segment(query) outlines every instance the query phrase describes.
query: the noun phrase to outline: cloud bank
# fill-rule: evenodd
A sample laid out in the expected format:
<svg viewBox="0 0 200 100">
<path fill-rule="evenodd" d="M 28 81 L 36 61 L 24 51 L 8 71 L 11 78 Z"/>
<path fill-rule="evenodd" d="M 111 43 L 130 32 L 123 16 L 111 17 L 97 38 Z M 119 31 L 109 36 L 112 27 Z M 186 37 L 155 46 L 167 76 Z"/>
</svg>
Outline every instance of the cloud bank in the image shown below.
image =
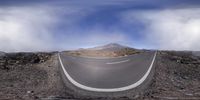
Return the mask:
<svg viewBox="0 0 200 100">
<path fill-rule="evenodd" d="M 101 9 L 104 3 L 100 6 L 98 2 L 97 6 L 90 4 L 91 5 L 82 6 L 78 4 L 73 4 L 63 5 L 58 4 L 45 6 L 44 4 L 40 5 L 39 4 L 20 7 L 21 6 L 10 6 L 0 7 L 0 51 L 12 52 L 15 51 L 51 51 L 60 50 L 73 49 L 96 46 L 101 45 L 108 43 L 114 42 L 137 47 L 158 49 L 177 50 L 200 50 L 199 39 L 200 41 L 200 8 L 184 8 L 176 9 L 178 8 L 168 9 L 145 9 L 141 10 L 137 9 L 123 9 L 118 11 L 114 10 L 115 12 L 113 16 L 105 17 L 101 18 L 101 14 L 104 14 L 103 10 Z M 100 22 L 101 21 L 108 21 L 112 22 L 111 18 L 116 18 L 117 23 L 116 24 Z M 93 20 L 97 17 L 92 14 L 99 14 L 99 18 L 102 20 Z M 127 28 L 133 24 L 133 30 Z M 117 3 L 112 4 L 108 3 L 108 4 L 113 5 L 121 5 Z M 95 17 L 92 21 L 89 19 Z"/>
<path fill-rule="evenodd" d="M 126 15 L 125 19 L 130 22 L 134 19 L 140 20 L 145 26 L 143 33 L 145 34 L 145 39 L 146 43 L 149 43 L 160 49 L 175 50 L 200 50 L 200 43 L 199 45 L 200 37 L 200 8 L 185 8 L 181 9 L 174 9 L 154 10 L 141 11 L 133 12 L 128 12 Z"/>
<path fill-rule="evenodd" d="M 56 23 L 55 16 L 51 13 L 51 9 L 47 8 L 43 8 L 37 7 L 39 8 L 31 7 L 3 7 L 1 8 L 0 9 L 0 50 L 3 51 L 11 52 L 16 51 L 35 51 L 50 50 L 53 48 L 51 44 L 52 42 L 52 34 L 50 31 L 52 26 Z"/>
<path fill-rule="evenodd" d="M 100 44 L 103 44 L 113 42 L 119 42 L 126 41 L 126 36 L 118 31 L 105 31 L 99 28 L 92 28 L 88 30 L 84 30 L 80 28 L 77 29 L 77 23 L 81 18 L 91 13 L 90 10 L 84 9 L 86 8 L 81 9 L 81 7 L 73 7 L 69 6 L 67 7 L 49 6 L 41 5 L 43 6 L 37 5 L 28 6 L 20 7 L 19 6 L 13 7 L 0 7 L 0 51 L 12 52 L 35 51 L 53 51 L 71 49 L 75 49 L 83 47 L 88 47 Z M 57 27 L 63 27 L 58 29 Z"/>
</svg>

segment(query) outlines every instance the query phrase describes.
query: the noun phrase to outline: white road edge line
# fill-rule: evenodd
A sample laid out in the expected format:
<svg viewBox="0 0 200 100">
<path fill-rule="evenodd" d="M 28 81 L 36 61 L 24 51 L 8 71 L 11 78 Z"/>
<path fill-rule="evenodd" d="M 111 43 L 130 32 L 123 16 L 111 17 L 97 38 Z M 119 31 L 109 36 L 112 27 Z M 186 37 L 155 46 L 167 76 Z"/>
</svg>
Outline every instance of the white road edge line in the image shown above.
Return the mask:
<svg viewBox="0 0 200 100">
<path fill-rule="evenodd" d="M 75 85 L 75 86 L 84 90 L 96 92 L 117 92 L 129 90 L 134 88 L 138 86 L 144 82 L 148 76 L 149 75 L 154 63 L 157 53 L 157 51 L 156 51 L 153 58 L 152 62 L 149 68 L 145 74 L 140 80 L 135 83 L 131 85 L 119 88 L 108 89 L 100 88 L 95 88 L 86 86 L 79 83 L 74 80 L 69 74 L 64 67 L 64 66 L 61 59 L 59 52 L 58 54 L 60 63 L 62 68 L 64 72 L 64 73 L 70 82 Z"/>
<path fill-rule="evenodd" d="M 116 62 L 109 62 L 105 64 L 117 64 L 127 62 L 131 60 L 129 59 L 125 60 Z"/>
</svg>

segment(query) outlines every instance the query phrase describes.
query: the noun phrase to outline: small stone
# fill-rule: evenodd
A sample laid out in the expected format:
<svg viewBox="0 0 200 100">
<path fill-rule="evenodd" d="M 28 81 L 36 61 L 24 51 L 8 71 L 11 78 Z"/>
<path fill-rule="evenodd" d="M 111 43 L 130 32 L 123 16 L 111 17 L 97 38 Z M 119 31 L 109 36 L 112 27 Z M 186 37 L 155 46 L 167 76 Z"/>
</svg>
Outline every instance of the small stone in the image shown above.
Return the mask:
<svg viewBox="0 0 200 100">
<path fill-rule="evenodd" d="M 35 92 L 33 91 L 27 91 L 28 94 Z"/>
</svg>

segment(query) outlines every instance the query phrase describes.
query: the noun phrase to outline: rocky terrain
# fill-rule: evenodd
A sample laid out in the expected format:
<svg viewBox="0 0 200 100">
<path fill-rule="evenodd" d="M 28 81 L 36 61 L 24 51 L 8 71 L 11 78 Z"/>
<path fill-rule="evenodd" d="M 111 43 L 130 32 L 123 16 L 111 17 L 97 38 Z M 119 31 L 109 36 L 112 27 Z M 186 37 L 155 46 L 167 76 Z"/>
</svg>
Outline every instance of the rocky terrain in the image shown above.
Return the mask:
<svg viewBox="0 0 200 100">
<path fill-rule="evenodd" d="M 157 99 L 165 99 L 169 100 L 170 99 L 189 100 L 193 99 L 194 100 L 199 100 L 200 98 L 200 57 L 198 56 L 193 55 L 192 52 L 185 52 L 167 51 L 163 51 L 159 53 L 157 57 L 155 67 L 156 67 L 155 72 L 154 78 L 152 83 L 144 94 L 142 98 L 145 98 L 150 99 L 148 98 Z"/>
<path fill-rule="evenodd" d="M 2 54 L 0 57 L 0 100 L 134 100 L 132 99 L 141 100 L 145 99 L 148 100 L 172 100 L 176 99 L 183 100 L 200 100 L 200 57 L 195 55 L 191 52 L 164 51 L 159 51 L 156 59 L 156 63 L 154 64 L 155 68 L 155 73 L 152 82 L 146 90 L 138 94 L 134 94 L 131 96 L 114 98 L 98 97 L 82 96 L 81 94 L 77 94 L 73 91 L 67 88 L 64 84 L 60 76 L 58 58 L 56 53 L 18 53 Z"/>
<path fill-rule="evenodd" d="M 0 57 L 0 100 L 33 100 L 53 97 L 58 96 L 62 96 L 62 95 L 66 97 L 66 95 L 63 91 L 65 90 L 63 86 L 63 84 L 59 76 L 57 57 L 54 53 L 8 53 L 10 54 L 5 54 L 1 56 Z"/>
</svg>

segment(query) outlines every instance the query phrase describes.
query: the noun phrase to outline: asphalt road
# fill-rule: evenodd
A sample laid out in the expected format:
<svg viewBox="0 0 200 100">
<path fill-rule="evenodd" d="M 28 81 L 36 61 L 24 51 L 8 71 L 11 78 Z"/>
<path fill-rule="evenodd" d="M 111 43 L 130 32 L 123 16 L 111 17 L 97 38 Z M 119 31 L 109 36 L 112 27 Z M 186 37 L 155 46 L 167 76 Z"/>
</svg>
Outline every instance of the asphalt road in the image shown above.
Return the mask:
<svg viewBox="0 0 200 100">
<path fill-rule="evenodd" d="M 61 62 L 63 66 L 63 70 L 65 70 L 67 74 L 66 77 L 74 81 L 75 85 L 81 85 L 83 88 L 86 87 L 97 89 L 115 89 L 129 86 L 140 81 L 141 84 L 141 79 L 144 78 L 145 74 L 147 75 L 148 70 L 152 70 L 150 68 L 153 64 L 156 55 L 155 51 L 150 51 L 152 52 L 147 52 L 133 55 L 124 57 L 115 58 L 103 59 L 88 58 L 80 57 L 76 57 L 63 54 L 65 53 L 60 53 L 60 62 Z"/>
</svg>

